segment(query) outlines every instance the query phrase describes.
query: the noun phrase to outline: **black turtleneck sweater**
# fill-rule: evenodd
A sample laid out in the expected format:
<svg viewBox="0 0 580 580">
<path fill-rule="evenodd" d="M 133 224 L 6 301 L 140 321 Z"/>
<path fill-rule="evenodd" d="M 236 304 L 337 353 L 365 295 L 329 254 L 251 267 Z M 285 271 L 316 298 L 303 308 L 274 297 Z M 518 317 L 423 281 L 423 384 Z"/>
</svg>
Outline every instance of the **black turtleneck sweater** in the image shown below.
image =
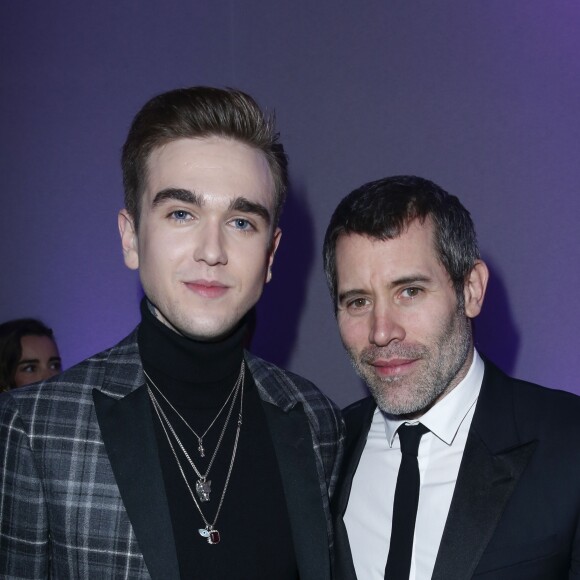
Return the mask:
<svg viewBox="0 0 580 580">
<path fill-rule="evenodd" d="M 152 406 L 152 414 L 182 579 L 275 580 L 297 580 L 298 574 L 288 515 L 278 466 L 261 401 L 247 365 L 243 393 L 243 418 L 237 451 L 229 483 L 215 527 L 220 532 L 221 542 L 212 546 L 197 531 L 205 525 L 180 472 L 160 422 Z M 141 308 L 142 322 L 139 328 L 138 343 L 144 368 L 156 385 L 198 435 L 202 435 L 225 402 L 239 375 L 247 327 L 243 320 L 226 339 L 216 342 L 199 342 L 180 336 L 155 318 L 144 299 Z M 239 394 L 221 444 L 207 478 L 211 483 L 210 502 L 198 502 L 208 522 L 213 524 L 231 462 L 240 405 Z M 229 402 L 204 439 L 205 457 L 199 456 L 197 439 L 157 392 L 152 389 L 187 452 L 201 473 L 206 471 L 227 417 Z M 172 441 L 193 493 L 198 478 L 176 443 Z"/>
</svg>

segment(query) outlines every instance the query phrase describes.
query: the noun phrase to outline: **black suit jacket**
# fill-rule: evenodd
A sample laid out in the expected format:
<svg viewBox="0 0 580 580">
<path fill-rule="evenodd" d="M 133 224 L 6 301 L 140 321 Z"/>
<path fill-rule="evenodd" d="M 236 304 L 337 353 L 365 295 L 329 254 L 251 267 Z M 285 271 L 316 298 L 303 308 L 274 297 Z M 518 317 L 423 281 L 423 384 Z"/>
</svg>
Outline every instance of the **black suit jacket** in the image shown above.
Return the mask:
<svg viewBox="0 0 580 580">
<path fill-rule="evenodd" d="M 471 578 L 486 580 L 554 580 L 580 577 L 580 397 L 561 391 L 552 390 L 510 378 L 486 360 L 483 383 L 468 437 L 432 578 L 436 580 L 465 580 Z M 344 465 L 333 504 L 336 530 L 336 551 L 335 580 L 351 580 L 356 578 L 343 517 L 348 503 L 353 477 L 365 445 L 375 406 L 374 400 L 369 397 L 351 405 L 345 412 L 347 438 Z"/>
</svg>

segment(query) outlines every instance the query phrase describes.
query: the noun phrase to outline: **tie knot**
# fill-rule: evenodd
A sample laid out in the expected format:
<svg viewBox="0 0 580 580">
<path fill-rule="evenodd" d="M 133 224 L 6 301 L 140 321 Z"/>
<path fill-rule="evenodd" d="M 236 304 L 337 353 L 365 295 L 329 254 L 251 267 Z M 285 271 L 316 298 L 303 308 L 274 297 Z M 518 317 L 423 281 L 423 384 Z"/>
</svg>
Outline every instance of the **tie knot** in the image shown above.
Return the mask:
<svg viewBox="0 0 580 580">
<path fill-rule="evenodd" d="M 401 449 L 401 454 L 408 454 L 417 457 L 418 453 L 419 444 L 422 436 L 430 430 L 420 423 L 415 425 L 404 424 L 399 427 L 398 431 Z"/>
</svg>

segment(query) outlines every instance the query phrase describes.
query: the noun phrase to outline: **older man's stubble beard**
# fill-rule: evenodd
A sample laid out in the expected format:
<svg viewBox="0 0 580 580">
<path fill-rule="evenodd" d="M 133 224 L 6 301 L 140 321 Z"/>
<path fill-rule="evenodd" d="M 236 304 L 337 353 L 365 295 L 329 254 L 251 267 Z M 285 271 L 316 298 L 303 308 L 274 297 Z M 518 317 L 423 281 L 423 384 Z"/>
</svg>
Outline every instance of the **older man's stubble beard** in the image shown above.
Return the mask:
<svg viewBox="0 0 580 580">
<path fill-rule="evenodd" d="M 472 350 L 472 333 L 471 324 L 461 304 L 429 345 L 407 345 L 403 343 L 395 343 L 386 347 L 368 346 L 359 353 L 347 348 L 353 365 L 357 373 L 366 383 L 379 408 L 386 413 L 397 416 L 410 416 L 422 414 L 457 385 L 468 370 L 464 366 Z M 391 377 L 379 377 L 371 364 L 374 360 L 391 358 L 418 359 L 420 367 L 414 372 L 407 375 Z"/>
</svg>

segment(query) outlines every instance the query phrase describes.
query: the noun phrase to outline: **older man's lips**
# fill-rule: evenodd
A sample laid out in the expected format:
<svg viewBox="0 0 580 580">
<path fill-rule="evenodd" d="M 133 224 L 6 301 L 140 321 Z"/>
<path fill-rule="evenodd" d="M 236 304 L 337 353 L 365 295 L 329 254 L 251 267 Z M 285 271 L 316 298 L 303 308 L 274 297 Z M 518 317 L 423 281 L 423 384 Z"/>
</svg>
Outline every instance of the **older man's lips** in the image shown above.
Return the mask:
<svg viewBox="0 0 580 580">
<path fill-rule="evenodd" d="M 381 360 L 379 359 L 372 362 L 371 364 L 375 369 L 378 375 L 385 377 L 401 375 L 406 374 L 412 371 L 419 359 L 399 359 Z"/>
<path fill-rule="evenodd" d="M 223 296 L 228 291 L 228 286 L 216 281 L 200 280 L 194 280 L 196 281 L 186 282 L 185 286 L 194 293 L 204 298 L 213 299 Z"/>
</svg>

